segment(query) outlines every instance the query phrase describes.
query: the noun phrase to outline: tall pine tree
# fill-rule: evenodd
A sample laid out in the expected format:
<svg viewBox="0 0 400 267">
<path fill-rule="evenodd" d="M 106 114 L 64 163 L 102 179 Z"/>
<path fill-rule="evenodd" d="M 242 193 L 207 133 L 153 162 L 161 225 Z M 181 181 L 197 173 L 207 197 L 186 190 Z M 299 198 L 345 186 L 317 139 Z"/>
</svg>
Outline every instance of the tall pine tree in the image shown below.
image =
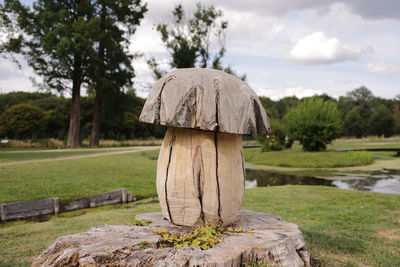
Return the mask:
<svg viewBox="0 0 400 267">
<path fill-rule="evenodd" d="M 98 24 L 97 45 L 95 48 L 95 53 L 91 58 L 91 67 L 90 78 L 94 95 L 94 110 L 90 143 L 92 147 L 99 145 L 102 108 L 104 107 L 106 98 L 110 98 L 119 93 L 122 88 L 132 85 L 132 79 L 134 76 L 134 70 L 131 64 L 131 60 L 136 56 L 134 54 L 130 54 L 128 50 L 129 38 L 135 31 L 147 9 L 146 5 L 141 3 L 141 0 L 128 1 L 126 0 L 98 0 L 93 2 L 95 12 L 93 15 L 99 19 Z"/>
</svg>

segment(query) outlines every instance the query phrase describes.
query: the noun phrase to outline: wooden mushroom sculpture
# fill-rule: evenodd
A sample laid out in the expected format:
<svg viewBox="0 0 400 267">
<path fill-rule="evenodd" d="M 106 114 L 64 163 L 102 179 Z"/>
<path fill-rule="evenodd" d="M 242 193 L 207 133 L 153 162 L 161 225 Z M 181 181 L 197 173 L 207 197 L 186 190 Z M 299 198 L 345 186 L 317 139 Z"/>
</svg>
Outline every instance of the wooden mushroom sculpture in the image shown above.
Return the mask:
<svg viewBox="0 0 400 267">
<path fill-rule="evenodd" d="M 150 123 L 161 124 L 169 127 L 162 144 L 158 160 L 157 171 L 157 191 L 163 214 L 170 222 L 177 225 L 192 226 L 208 223 L 214 225 L 220 224 L 225 225 L 233 222 L 241 206 L 244 193 L 245 175 L 244 160 L 242 148 L 242 134 L 252 134 L 257 133 L 266 134 L 269 130 L 268 118 L 256 94 L 245 82 L 231 75 L 221 71 L 208 69 L 191 68 L 175 70 L 158 80 L 151 90 L 140 116 L 140 121 Z"/>
</svg>

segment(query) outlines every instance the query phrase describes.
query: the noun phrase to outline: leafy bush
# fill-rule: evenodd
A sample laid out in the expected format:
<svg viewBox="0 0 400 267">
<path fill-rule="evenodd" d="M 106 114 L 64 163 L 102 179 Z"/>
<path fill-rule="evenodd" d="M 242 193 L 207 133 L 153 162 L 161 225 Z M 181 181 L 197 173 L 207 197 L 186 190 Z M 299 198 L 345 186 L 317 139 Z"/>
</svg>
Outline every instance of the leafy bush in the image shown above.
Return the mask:
<svg viewBox="0 0 400 267">
<path fill-rule="evenodd" d="M 162 248 L 165 247 L 177 247 L 175 248 L 190 246 L 196 247 L 200 247 L 203 251 L 213 247 L 217 244 L 222 241 L 220 238 L 223 235 L 229 235 L 235 233 L 241 233 L 246 231 L 242 228 L 226 227 L 215 227 L 207 225 L 197 227 L 193 232 L 185 234 L 171 233 L 165 230 L 154 230 L 154 232 L 162 236 L 158 242 L 158 247 Z M 246 233 L 249 235 L 252 235 L 251 231 Z"/>
<path fill-rule="evenodd" d="M 36 138 L 41 136 L 45 128 L 45 124 L 44 119 L 45 115 L 44 111 L 39 108 L 29 104 L 18 104 L 12 106 L 4 111 L 0 118 L 0 134 L 9 138 L 18 139 Z"/>
<path fill-rule="evenodd" d="M 318 98 L 307 98 L 299 106 L 291 111 L 285 116 L 284 121 L 290 136 L 299 141 L 303 146 L 303 150 L 308 151 L 320 151 L 326 149 L 326 145 L 339 136 L 342 128 L 341 112 L 337 108 L 336 103 Z"/>
<path fill-rule="evenodd" d="M 271 119 L 270 121 L 271 129 L 271 133 L 267 135 L 257 135 L 257 141 L 260 142 L 261 146 L 262 152 L 269 151 L 279 151 L 283 149 L 284 148 L 290 148 L 292 143 L 289 144 L 287 141 L 291 140 L 287 138 L 286 130 L 280 121 L 276 119 Z"/>
</svg>

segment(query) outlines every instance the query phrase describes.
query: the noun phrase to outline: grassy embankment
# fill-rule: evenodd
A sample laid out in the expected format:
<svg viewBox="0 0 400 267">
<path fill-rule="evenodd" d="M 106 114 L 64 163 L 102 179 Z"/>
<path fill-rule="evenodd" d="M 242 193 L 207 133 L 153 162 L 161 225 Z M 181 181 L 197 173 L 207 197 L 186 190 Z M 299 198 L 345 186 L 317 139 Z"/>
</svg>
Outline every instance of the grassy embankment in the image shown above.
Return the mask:
<svg viewBox="0 0 400 267">
<path fill-rule="evenodd" d="M 140 198 L 155 196 L 155 184 L 156 162 L 158 151 L 139 152 L 117 155 L 112 155 L 93 158 L 76 159 L 15 165 L 2 166 L 0 172 L 0 203 L 7 202 L 37 199 L 49 197 L 58 197 L 62 200 L 72 200 L 120 188 L 125 187 Z M 246 161 L 251 164 L 297 167 L 324 168 L 332 168 L 344 166 L 354 166 L 370 164 L 375 159 L 391 159 L 394 153 L 390 152 L 303 152 L 298 145 L 290 150 L 261 153 L 259 148 L 245 149 Z M 78 151 L 14 153 L 4 153 L 0 150 L 0 162 L 56 157 L 94 153 L 99 151 Z M 349 141 L 340 139 L 335 142 L 336 146 L 343 147 L 345 143 L 354 143 L 358 140 Z M 358 144 L 361 145 L 377 143 L 374 139 Z M 393 139 L 387 143 L 396 144 L 399 140 Z M 307 173 L 308 176 L 314 173 Z"/>
<path fill-rule="evenodd" d="M 298 149 L 293 149 L 281 151 L 267 152 L 261 152 L 261 149 L 257 148 L 245 149 L 245 155 L 247 162 L 257 165 L 264 165 L 286 167 L 295 167 L 318 168 L 328 168 L 365 165 L 371 164 L 374 159 L 373 154 L 369 152 L 357 152 L 353 151 L 349 152 L 305 152 Z"/>
<path fill-rule="evenodd" d="M 252 164 L 285 167 L 310 168 L 331 168 L 359 166 L 372 164 L 375 160 L 389 159 L 396 155 L 396 152 L 378 152 L 356 151 L 333 151 L 339 149 L 373 148 L 400 148 L 400 137 L 395 137 L 383 139 L 372 137 L 368 138 L 358 139 L 351 139 L 343 138 L 335 140 L 332 144 L 328 145 L 327 151 L 319 152 L 303 152 L 301 145 L 297 142 L 295 142 L 292 149 L 270 152 L 261 152 L 261 149 L 257 148 L 246 149 L 245 151 L 246 161 Z"/>
<path fill-rule="evenodd" d="M 50 197 L 58 197 L 62 200 L 72 200 L 113 190 L 124 187 L 135 194 L 136 197 L 141 198 L 151 197 L 156 195 L 155 184 L 157 150 L 154 151 L 136 152 L 118 155 L 101 156 L 101 157 L 64 160 L 16 165 L 2 166 L 0 170 L 0 203 L 7 202 L 38 199 Z"/>
<path fill-rule="evenodd" d="M 324 266 L 400 266 L 400 196 L 356 191 L 347 191 L 331 187 L 309 186 L 279 186 L 281 187 L 258 188 L 247 190 L 244 204 L 244 208 L 269 213 L 279 214 L 285 220 L 297 223 L 301 229 L 311 252 L 312 259 Z M 156 199 L 147 199 L 137 203 L 110 206 L 87 210 L 76 211 L 53 216 L 46 222 L 28 222 L 24 221 L 12 222 L 0 225 L 0 266 L 28 266 L 35 255 L 52 243 L 59 236 L 85 231 L 94 226 L 106 224 L 129 224 L 136 214 L 160 210 Z"/>
</svg>

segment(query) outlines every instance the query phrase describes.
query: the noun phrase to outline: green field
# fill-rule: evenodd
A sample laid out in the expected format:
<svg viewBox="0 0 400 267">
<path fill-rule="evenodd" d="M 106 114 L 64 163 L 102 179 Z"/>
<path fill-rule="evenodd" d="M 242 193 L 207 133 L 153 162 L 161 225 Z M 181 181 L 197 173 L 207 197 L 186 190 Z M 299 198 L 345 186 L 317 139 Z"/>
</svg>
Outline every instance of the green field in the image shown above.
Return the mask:
<svg viewBox="0 0 400 267">
<path fill-rule="evenodd" d="M 158 154 L 158 150 L 142 152 L 135 152 L 117 155 L 110 155 L 91 158 L 86 158 L 30 163 L 26 163 L 22 165 L 2 165 L 0 171 L 0 203 L 7 202 L 29 200 L 51 197 L 58 197 L 62 200 L 73 200 L 125 187 L 139 198 L 151 197 L 156 195 L 155 187 L 156 161 Z M 246 162 L 258 165 L 298 167 L 329 168 L 345 166 L 354 166 L 370 164 L 377 158 L 391 159 L 394 153 L 388 152 L 304 152 L 299 149 L 295 149 L 276 152 L 261 152 L 260 148 L 245 149 Z M 19 153 L 0 153 L 0 157 L 5 155 L 9 161 L 16 161 L 34 159 L 41 159 L 68 156 L 100 153 L 102 151 L 86 151 L 41 152 Z"/>
<path fill-rule="evenodd" d="M 2 166 L 0 170 L 0 203 L 7 202 L 38 199 L 50 197 L 58 197 L 62 200 L 72 200 L 105 192 L 125 187 L 137 197 L 142 198 L 156 196 L 155 182 L 156 168 L 156 160 L 159 152 L 157 151 L 136 152 L 118 155 L 113 155 L 90 158 L 86 158 L 66 160 L 59 160 L 48 162 L 42 162 L 17 165 Z"/>
<path fill-rule="evenodd" d="M 244 208 L 268 213 L 279 214 L 285 220 L 297 223 L 302 231 L 314 262 L 321 264 L 317 266 L 400 266 L 400 196 L 365 192 L 347 191 L 331 187 L 309 186 L 279 186 L 281 187 L 258 188 L 247 190 L 244 203 Z M 94 226 L 106 224 L 129 224 L 136 214 L 160 210 L 159 206 L 155 199 L 147 199 L 137 203 L 110 206 L 87 210 L 74 211 L 51 217 L 49 221 L 39 223 L 19 221 L 0 225 L 0 239 L 3 243 L 0 247 L 0 266 L 28 266 L 33 257 L 53 242 L 59 236 L 85 231 Z"/>
<path fill-rule="evenodd" d="M 0 224 L 0 266 L 29 266 L 32 258 L 49 245 L 59 236 L 85 231 L 93 226 L 105 224 L 129 224 L 136 214 L 160 210 L 156 198 L 155 179 L 158 150 L 147 151 L 97 157 L 21 164 L 17 165 L 4 165 L 0 167 L 0 203 L 5 202 L 57 197 L 63 200 L 72 200 L 124 187 L 135 194 L 140 200 L 139 202 L 64 213 L 57 216 L 51 216 L 46 222 L 20 221 Z M 247 190 L 243 208 L 282 215 L 283 219 L 296 223 L 300 226 L 310 250 L 315 266 L 400 266 L 400 195 L 394 195 L 343 190 L 331 187 L 309 186 L 279 186 L 266 188 L 256 188 Z M 318 169 L 308 169 L 313 172 L 323 172 L 323 168 L 351 165 L 368 164 L 377 159 L 391 161 L 394 152 L 303 152 L 297 144 L 292 150 L 261 153 L 259 148 L 245 150 L 246 161 L 255 164 L 282 166 L 310 166 Z M 60 157 L 96 153 L 97 151 L 81 151 L 6 153 L 1 150 L 0 155 L 8 154 L 7 160 L 3 158 L 3 162 Z M 339 140 L 344 143 L 348 141 Z"/>
<path fill-rule="evenodd" d="M 329 150 L 333 149 L 354 148 L 372 148 L 376 147 L 381 148 L 400 148 L 400 136 L 393 136 L 395 137 L 385 138 L 383 139 L 379 137 L 369 137 L 357 139 L 355 138 L 342 138 L 334 140 L 327 148 Z"/>
<path fill-rule="evenodd" d="M 269 152 L 261 152 L 261 148 L 250 148 L 245 150 L 245 157 L 247 162 L 252 164 L 261 165 L 287 167 L 316 168 L 330 168 L 367 165 L 373 163 L 374 159 L 389 158 L 396 154 L 393 152 L 375 152 L 357 151 L 339 152 L 335 151 L 317 152 L 305 152 L 297 149 Z"/>
<path fill-rule="evenodd" d="M 29 150 L 25 152 L 16 150 L 12 151 L 0 151 L 0 163 L 19 161 L 33 160 L 46 159 L 59 158 L 71 156 L 87 155 L 90 154 L 104 153 L 106 151 L 100 150 L 74 151 L 64 151 L 60 150 L 59 152 L 52 151 L 48 151 L 44 150 L 40 152 L 30 152 Z M 107 152 L 117 151 L 115 150 L 107 150 Z"/>
</svg>

